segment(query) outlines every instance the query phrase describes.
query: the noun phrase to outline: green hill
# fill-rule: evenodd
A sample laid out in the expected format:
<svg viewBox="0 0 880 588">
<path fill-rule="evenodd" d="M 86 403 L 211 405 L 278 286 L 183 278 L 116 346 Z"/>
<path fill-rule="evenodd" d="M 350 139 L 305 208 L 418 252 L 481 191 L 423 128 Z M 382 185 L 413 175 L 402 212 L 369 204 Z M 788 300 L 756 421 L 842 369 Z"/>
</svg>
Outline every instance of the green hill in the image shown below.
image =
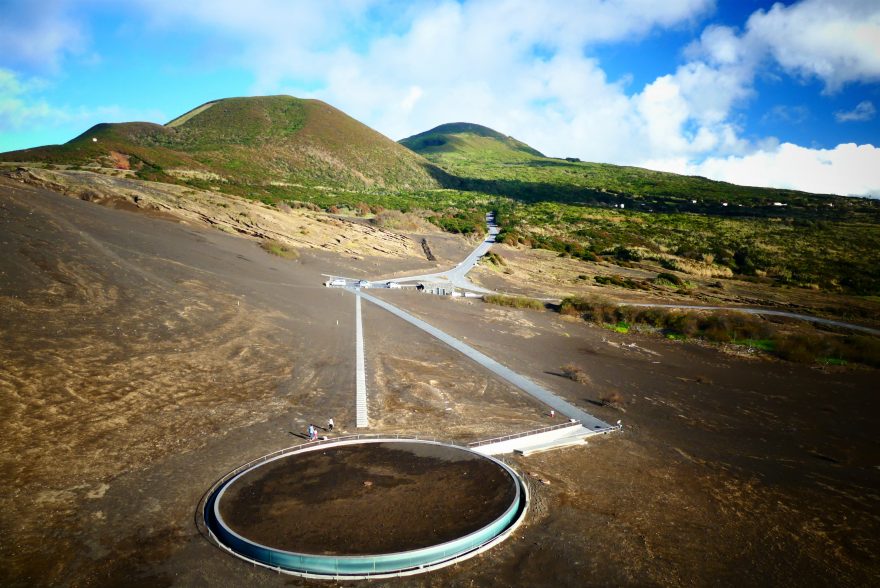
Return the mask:
<svg viewBox="0 0 880 588">
<path fill-rule="evenodd" d="M 83 166 L 128 167 L 139 171 L 141 177 L 169 181 L 206 182 L 231 186 L 276 188 L 280 186 L 327 187 L 370 191 L 428 189 L 438 185 L 424 159 L 324 102 L 283 96 L 231 98 L 207 103 L 164 125 L 141 122 L 97 125 L 64 145 L 42 147 L 0 154 L 0 160 L 38 162 Z"/>
<path fill-rule="evenodd" d="M 403 139 L 400 143 L 418 153 L 428 156 L 437 156 L 439 160 L 452 159 L 477 159 L 487 161 L 509 161 L 530 160 L 534 158 L 544 158 L 543 154 L 524 143 L 482 125 L 461 122 L 443 124 L 428 131 Z"/>
<path fill-rule="evenodd" d="M 0 161 L 37 162 L 105 171 L 99 168 L 133 169 L 137 177 L 233 193 L 271 203 L 305 201 L 328 210 L 428 210 L 427 219 L 450 232 L 482 232 L 485 211 L 494 210 L 504 230 L 500 238 L 506 244 L 552 250 L 582 260 L 616 260 L 626 265 L 638 258 L 663 260 L 665 269 L 703 262 L 715 273 L 732 273 L 781 284 L 873 295 L 880 293 L 877 252 L 880 248 L 880 201 L 742 186 L 638 168 L 547 157 L 525 143 L 481 125 L 466 123 L 446 124 L 396 143 L 323 102 L 283 96 L 223 99 L 203 104 L 163 125 L 141 122 L 97 125 L 67 143 L 0 154 Z"/>
<path fill-rule="evenodd" d="M 588 260 L 611 259 L 627 264 L 642 257 L 665 261 L 667 268 L 710 259 L 711 271 L 763 278 L 775 284 L 816 287 L 873 295 L 880 291 L 880 275 L 876 272 L 880 225 L 880 202 L 875 200 L 812 194 L 798 191 L 750 187 L 633 167 L 545 157 L 525 144 L 486 127 L 455 122 L 400 141 L 448 173 L 443 184 L 458 188 L 463 194 L 494 196 L 491 204 L 503 229 L 499 239 L 507 244 L 553 250 L 562 255 Z M 437 221 L 445 228 L 460 230 L 461 223 L 478 221 L 459 215 Z"/>
<path fill-rule="evenodd" d="M 694 176 L 686 176 L 634 167 L 581 161 L 576 158 L 550 158 L 524 143 L 484 126 L 468 123 L 449 123 L 404 139 L 399 142 L 429 160 L 458 180 L 457 188 L 507 196 L 525 202 L 552 201 L 592 204 L 614 204 L 671 211 L 723 212 L 729 214 L 752 214 L 777 202 L 789 206 L 813 208 L 827 203 L 830 197 L 789 190 L 741 186 Z"/>
</svg>

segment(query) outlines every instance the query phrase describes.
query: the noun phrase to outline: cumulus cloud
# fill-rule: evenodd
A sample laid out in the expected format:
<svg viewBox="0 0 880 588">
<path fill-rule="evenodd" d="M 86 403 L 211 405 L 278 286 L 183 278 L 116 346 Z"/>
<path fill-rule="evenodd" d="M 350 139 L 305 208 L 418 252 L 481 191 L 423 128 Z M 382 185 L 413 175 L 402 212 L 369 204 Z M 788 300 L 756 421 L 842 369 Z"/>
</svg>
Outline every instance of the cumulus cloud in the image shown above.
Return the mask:
<svg viewBox="0 0 880 588">
<path fill-rule="evenodd" d="M 880 148 L 870 145 L 842 144 L 832 149 L 811 149 L 789 143 L 783 143 L 774 148 L 755 152 L 745 156 L 711 157 L 698 164 L 680 160 L 652 161 L 652 168 L 692 175 L 699 175 L 733 183 L 745 185 L 794 189 L 809 192 L 880 197 L 880 176 L 875 170 L 880 169 Z"/>
<path fill-rule="evenodd" d="M 828 93 L 836 92 L 846 83 L 857 81 L 880 81 L 880 4 L 874 0 L 805 0 L 789 6 L 778 3 L 766 12 L 759 10 L 748 19 L 745 43 L 765 48 L 786 71 L 805 77 L 816 77 L 824 81 Z"/>
<path fill-rule="evenodd" d="M 50 106 L 45 100 L 35 99 L 32 95 L 33 91 L 41 86 L 41 82 L 35 80 L 27 81 L 22 81 L 16 73 L 6 69 L 0 69 L 0 131 L 14 131 L 41 122 L 58 122 L 63 116 L 62 112 Z"/>
<path fill-rule="evenodd" d="M 67 55 L 81 53 L 85 48 L 86 40 L 79 24 L 68 9 L 68 3 L 63 0 L 48 0 L 37 2 L 30 0 L 9 0 L 3 2 L 3 15 L 0 19 L 0 52 L 4 64 L 8 67 L 25 67 L 40 70 L 53 71 L 57 69 L 61 60 Z"/>
<path fill-rule="evenodd" d="M 880 4 L 874 0 L 805 0 L 787 6 L 781 3 L 774 4 L 768 11 L 758 10 L 750 16 L 741 34 L 731 27 L 709 26 L 704 30 L 699 41 L 688 47 L 686 54 L 693 59 L 703 59 L 712 64 L 725 65 L 737 64 L 753 69 L 769 59 L 789 74 L 806 79 L 819 79 L 825 84 L 825 93 L 834 93 L 850 82 L 873 82 L 880 79 Z"/>
<path fill-rule="evenodd" d="M 839 122 L 861 122 L 871 120 L 876 116 L 876 109 L 871 101 L 866 100 L 861 102 L 851 111 L 839 111 L 835 112 L 835 119 Z"/>
<path fill-rule="evenodd" d="M 789 154 L 792 147 L 778 146 L 773 138 L 744 139 L 739 109 L 754 97 L 754 79 L 770 66 L 797 77 L 822 80 L 828 93 L 839 91 L 847 83 L 880 80 L 880 6 L 874 0 L 808 0 L 754 12 L 741 29 L 711 24 L 684 53 L 686 62 L 639 88 L 631 88 L 628 79 L 611 79 L 589 49 L 605 44 L 631 42 L 657 29 L 692 26 L 713 9 L 715 0 L 582 0 L 563 3 L 544 3 L 531 0 L 435 0 L 417 3 L 370 0 L 332 0 L 292 3 L 287 0 L 188 0 L 134 0 L 137 17 L 155 30 L 178 31 L 185 22 L 188 33 L 207 34 L 233 48 L 232 66 L 253 72 L 255 94 L 283 92 L 326 100 L 396 140 L 451 120 L 478 122 L 514 136 L 551 155 L 686 171 L 698 168 L 725 180 L 740 172 L 739 182 L 759 183 L 747 169 L 759 169 L 757 162 Z M 75 29 L 64 28 L 64 3 L 54 0 L 58 34 L 47 34 L 46 49 L 57 61 L 66 54 L 56 39 L 66 37 L 74 45 L 83 43 Z M 20 100 L 7 119 L 34 117 L 44 103 Z M 837 114 L 840 121 L 868 116 L 868 106 Z M 783 167 L 767 177 L 784 183 L 783 172 L 799 175 L 795 168 Z M 793 108 L 781 104 L 772 116 L 801 115 Z M 831 167 L 844 164 L 833 157 Z"/>
<path fill-rule="evenodd" d="M 154 109 L 146 110 L 134 110 L 116 105 L 107 105 L 88 108 L 78 106 L 56 105 L 42 97 L 41 92 L 47 88 L 48 84 L 45 80 L 34 78 L 23 78 L 11 70 L 0 68 L 0 151 L 19 148 L 8 143 L 3 133 L 11 134 L 20 131 L 37 132 L 60 127 L 68 129 L 71 136 L 99 122 L 117 122 L 133 120 L 168 120 L 163 113 Z"/>
</svg>

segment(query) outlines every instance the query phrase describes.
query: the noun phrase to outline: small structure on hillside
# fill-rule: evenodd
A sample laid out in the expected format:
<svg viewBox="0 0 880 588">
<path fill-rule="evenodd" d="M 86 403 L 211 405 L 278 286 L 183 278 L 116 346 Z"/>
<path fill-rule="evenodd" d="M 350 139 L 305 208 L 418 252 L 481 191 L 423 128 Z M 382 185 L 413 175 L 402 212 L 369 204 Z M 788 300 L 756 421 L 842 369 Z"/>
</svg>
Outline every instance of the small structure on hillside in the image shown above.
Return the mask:
<svg viewBox="0 0 880 588">
<path fill-rule="evenodd" d="M 463 295 L 458 291 L 449 283 L 438 283 L 422 282 L 417 285 L 417 290 L 422 293 L 444 296 L 460 297 Z"/>
</svg>

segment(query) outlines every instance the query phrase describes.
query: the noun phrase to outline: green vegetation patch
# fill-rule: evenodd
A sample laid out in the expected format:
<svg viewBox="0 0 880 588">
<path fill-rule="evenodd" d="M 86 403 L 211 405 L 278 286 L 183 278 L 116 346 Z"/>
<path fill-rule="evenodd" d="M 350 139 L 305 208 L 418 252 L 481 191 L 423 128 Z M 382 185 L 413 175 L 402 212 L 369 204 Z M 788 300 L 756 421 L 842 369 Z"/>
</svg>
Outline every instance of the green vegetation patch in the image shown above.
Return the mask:
<svg viewBox="0 0 880 588">
<path fill-rule="evenodd" d="M 260 245 L 262 249 L 273 255 L 286 259 L 295 260 L 299 258 L 299 253 L 295 248 L 275 240 L 263 240 Z"/>
<path fill-rule="evenodd" d="M 844 365 L 851 362 L 880 368 L 880 338 L 866 335 L 840 335 L 832 333 L 799 330 L 792 332 L 752 315 L 732 311 L 708 313 L 701 311 L 620 306 L 599 297 L 569 297 L 562 301 L 559 309 L 562 314 L 577 316 L 621 333 L 628 332 L 632 325 L 644 325 L 672 340 L 699 339 L 715 343 L 729 343 L 758 350 L 788 361 L 803 363 L 823 363 L 827 365 Z"/>
</svg>

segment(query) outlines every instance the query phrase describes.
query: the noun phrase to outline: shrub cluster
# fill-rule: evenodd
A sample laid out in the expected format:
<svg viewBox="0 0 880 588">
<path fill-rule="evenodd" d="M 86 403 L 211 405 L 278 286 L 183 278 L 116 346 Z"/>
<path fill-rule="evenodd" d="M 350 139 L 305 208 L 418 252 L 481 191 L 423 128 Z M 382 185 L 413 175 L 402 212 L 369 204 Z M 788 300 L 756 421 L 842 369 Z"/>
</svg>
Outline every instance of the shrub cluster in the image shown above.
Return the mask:
<svg viewBox="0 0 880 588">
<path fill-rule="evenodd" d="M 666 272 L 662 272 L 657 275 L 655 282 L 667 282 L 675 286 L 680 286 L 684 285 L 684 281 L 679 277 L 673 274 Z"/>
<path fill-rule="evenodd" d="M 484 214 L 482 211 L 467 211 L 439 216 L 431 216 L 426 219 L 447 232 L 459 234 L 471 234 L 484 235 L 486 230 Z"/>
<path fill-rule="evenodd" d="M 534 249 L 544 249 L 561 253 L 576 259 L 580 259 L 584 261 L 597 261 L 598 257 L 595 251 L 579 243 L 560 239 L 554 237 L 543 235 L 535 235 L 528 239 L 523 239 L 520 241 Z"/>
<path fill-rule="evenodd" d="M 529 309 L 540 310 L 544 308 L 544 304 L 540 301 L 532 298 L 516 296 L 494 295 L 485 295 L 483 298 L 484 302 L 504 306 L 518 308 L 525 308 Z"/>
<path fill-rule="evenodd" d="M 560 369 L 565 377 L 573 381 L 584 384 L 589 383 L 589 378 L 584 370 L 574 364 L 567 364 L 560 367 Z"/>
<path fill-rule="evenodd" d="M 786 332 L 755 316 L 737 312 L 706 313 L 697 311 L 684 311 L 673 309 L 620 306 L 598 297 L 570 297 L 563 300 L 559 308 L 561 313 L 604 325 L 609 325 L 617 331 L 621 325 L 641 324 L 657 329 L 670 339 L 696 338 L 718 343 L 730 343 L 748 346 L 771 354 L 785 360 L 804 363 L 846 364 L 850 362 L 880 367 L 880 338 L 864 335 L 839 335 L 828 333 Z"/>
<path fill-rule="evenodd" d="M 602 285 L 611 285 L 631 289 L 649 289 L 649 285 L 644 282 L 635 280 L 617 275 L 604 276 L 602 275 L 597 275 L 593 277 L 595 282 Z"/>
<path fill-rule="evenodd" d="M 319 206 L 313 203 L 296 200 L 282 200 L 277 202 L 277 207 L 284 212 L 289 212 L 293 209 L 305 209 L 313 211 L 318 211 L 322 210 Z"/>
<path fill-rule="evenodd" d="M 495 252 L 491 251 L 484 255 L 484 259 L 490 263 L 497 266 L 508 266 L 504 258 Z"/>
</svg>

